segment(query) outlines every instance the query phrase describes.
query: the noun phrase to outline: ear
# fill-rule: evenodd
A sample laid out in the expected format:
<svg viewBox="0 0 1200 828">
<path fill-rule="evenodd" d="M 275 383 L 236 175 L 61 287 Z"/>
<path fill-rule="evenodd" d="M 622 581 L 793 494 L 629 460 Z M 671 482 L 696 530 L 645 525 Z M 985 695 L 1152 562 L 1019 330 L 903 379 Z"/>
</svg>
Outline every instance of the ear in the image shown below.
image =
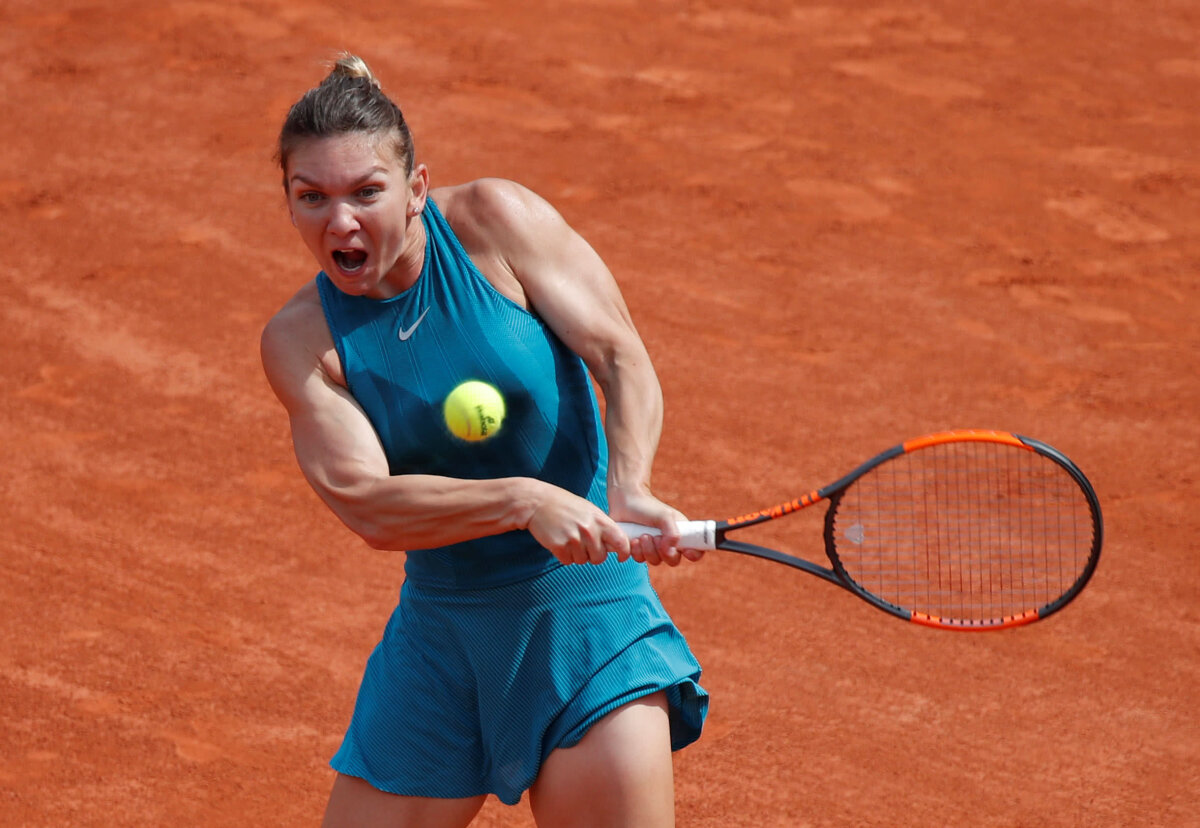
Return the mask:
<svg viewBox="0 0 1200 828">
<path fill-rule="evenodd" d="M 423 211 L 428 196 L 429 186 L 429 175 L 426 165 L 418 164 L 410 176 L 408 182 L 411 193 L 407 209 L 408 217 L 415 217 Z"/>
</svg>

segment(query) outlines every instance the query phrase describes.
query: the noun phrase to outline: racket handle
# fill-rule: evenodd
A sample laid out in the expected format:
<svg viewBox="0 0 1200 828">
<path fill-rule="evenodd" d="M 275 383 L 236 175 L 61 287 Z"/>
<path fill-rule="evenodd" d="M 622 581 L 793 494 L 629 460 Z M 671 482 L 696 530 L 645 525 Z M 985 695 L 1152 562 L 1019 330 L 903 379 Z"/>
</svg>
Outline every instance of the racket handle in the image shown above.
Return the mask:
<svg viewBox="0 0 1200 828">
<path fill-rule="evenodd" d="M 700 520 L 698 521 L 681 521 L 677 524 L 681 538 L 678 544 L 679 548 L 703 550 L 712 550 L 716 548 L 715 520 Z M 632 538 L 644 535 L 658 536 L 662 533 L 658 528 L 632 523 L 619 522 L 618 525 L 627 536 Z"/>
</svg>

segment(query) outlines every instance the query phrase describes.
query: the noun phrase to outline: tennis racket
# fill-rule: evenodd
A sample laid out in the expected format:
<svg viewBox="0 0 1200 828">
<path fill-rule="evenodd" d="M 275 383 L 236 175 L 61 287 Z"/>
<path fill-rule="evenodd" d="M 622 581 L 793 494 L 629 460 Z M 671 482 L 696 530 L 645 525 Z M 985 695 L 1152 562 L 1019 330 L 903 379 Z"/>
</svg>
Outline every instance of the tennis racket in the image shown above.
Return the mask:
<svg viewBox="0 0 1200 828">
<path fill-rule="evenodd" d="M 681 524 L 681 548 L 731 551 L 787 564 L 841 586 L 881 610 L 917 624 L 956 630 L 995 630 L 1027 624 L 1057 612 L 1078 595 L 1094 572 L 1102 546 L 1103 526 L 1098 497 L 1084 474 L 1064 454 L 1037 440 L 1001 431 L 957 430 L 915 438 L 883 452 L 831 484 L 789 502 L 723 520 L 688 521 Z M 793 513 L 822 501 L 828 501 L 823 534 L 830 568 L 780 551 L 729 538 L 730 533 Z M 629 537 L 660 534 L 654 528 L 625 523 L 621 527 Z"/>
</svg>

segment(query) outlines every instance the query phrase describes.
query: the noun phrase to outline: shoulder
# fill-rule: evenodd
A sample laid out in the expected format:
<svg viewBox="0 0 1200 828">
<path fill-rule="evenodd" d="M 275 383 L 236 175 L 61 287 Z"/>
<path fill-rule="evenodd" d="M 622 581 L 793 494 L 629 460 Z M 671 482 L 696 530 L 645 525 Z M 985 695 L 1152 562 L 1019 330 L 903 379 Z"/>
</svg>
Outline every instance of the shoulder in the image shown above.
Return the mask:
<svg viewBox="0 0 1200 828">
<path fill-rule="evenodd" d="M 466 244 L 494 249 L 507 247 L 534 239 L 548 228 L 559 225 L 566 226 L 563 218 L 548 201 L 527 187 L 514 181 L 498 178 L 483 178 L 460 185 L 435 190 L 432 195 L 455 232 Z"/>
<path fill-rule="evenodd" d="M 312 335 L 317 322 L 324 324 L 322 308 L 316 281 L 313 280 L 307 283 L 294 294 L 267 323 L 262 333 L 262 343 L 273 349 L 279 349 L 307 338 Z"/>
<path fill-rule="evenodd" d="M 264 371 L 273 389 L 285 403 L 298 386 L 317 369 L 341 384 L 341 367 L 326 323 L 315 279 L 302 287 L 265 325 L 260 338 L 260 353 Z"/>
<path fill-rule="evenodd" d="M 448 219 L 452 214 L 457 218 L 475 219 L 488 218 L 502 220 L 518 217 L 532 210 L 552 209 L 548 202 L 529 188 L 517 182 L 501 178 L 483 178 L 453 186 L 438 188 L 431 193 Z"/>
</svg>

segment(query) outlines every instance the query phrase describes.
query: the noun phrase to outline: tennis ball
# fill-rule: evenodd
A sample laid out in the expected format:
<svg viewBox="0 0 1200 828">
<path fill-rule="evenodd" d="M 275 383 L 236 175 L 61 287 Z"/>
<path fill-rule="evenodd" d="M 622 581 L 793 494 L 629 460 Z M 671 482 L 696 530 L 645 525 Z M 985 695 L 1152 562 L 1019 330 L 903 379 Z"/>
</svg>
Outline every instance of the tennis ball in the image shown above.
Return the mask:
<svg viewBox="0 0 1200 828">
<path fill-rule="evenodd" d="M 461 439 L 473 442 L 483 440 L 495 434 L 500 428 L 506 413 L 504 398 L 495 387 L 483 381 L 471 380 L 458 384 L 445 399 L 443 410 L 445 421 L 450 431 Z"/>
</svg>

